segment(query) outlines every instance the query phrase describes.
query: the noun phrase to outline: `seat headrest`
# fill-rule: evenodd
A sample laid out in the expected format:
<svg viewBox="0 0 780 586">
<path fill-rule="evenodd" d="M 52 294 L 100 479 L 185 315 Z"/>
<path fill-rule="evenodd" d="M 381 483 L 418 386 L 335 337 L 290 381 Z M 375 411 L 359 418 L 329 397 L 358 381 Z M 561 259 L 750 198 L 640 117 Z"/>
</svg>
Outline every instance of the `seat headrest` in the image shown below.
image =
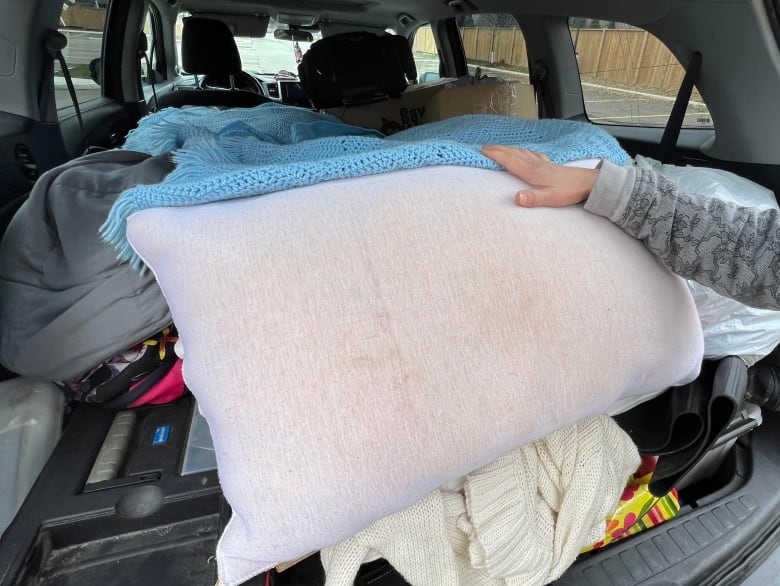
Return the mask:
<svg viewBox="0 0 780 586">
<path fill-rule="evenodd" d="M 409 83 L 414 83 L 417 79 L 417 71 L 411 46 L 408 39 L 400 35 L 387 34 L 383 37 L 395 48 L 401 66 Z"/>
<path fill-rule="evenodd" d="M 317 109 L 370 102 L 398 96 L 405 90 L 409 82 L 416 80 L 416 68 L 409 43 L 405 37 L 388 34 L 378 35 L 363 30 L 328 36 L 314 43 L 303 57 L 298 69 L 300 79 L 308 96 Z"/>
<path fill-rule="evenodd" d="M 189 17 L 184 19 L 183 24 L 181 45 L 183 70 L 189 73 L 201 75 L 238 74 L 242 69 L 241 59 L 231 31 L 225 23 L 219 20 L 199 17 Z"/>
</svg>

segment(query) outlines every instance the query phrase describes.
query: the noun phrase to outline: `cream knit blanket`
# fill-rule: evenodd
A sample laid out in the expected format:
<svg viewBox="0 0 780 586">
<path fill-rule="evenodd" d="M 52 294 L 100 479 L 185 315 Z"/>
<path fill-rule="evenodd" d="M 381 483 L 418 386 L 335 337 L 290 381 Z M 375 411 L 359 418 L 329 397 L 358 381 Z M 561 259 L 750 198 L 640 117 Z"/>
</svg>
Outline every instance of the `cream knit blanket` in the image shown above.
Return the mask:
<svg viewBox="0 0 780 586">
<path fill-rule="evenodd" d="M 575 559 L 582 547 L 604 537 L 606 515 L 613 512 L 628 477 L 639 465 L 639 457 L 636 448 L 626 434 L 607 416 L 587 418 L 513 451 L 459 480 L 435 490 L 410 508 L 382 519 L 340 544 L 322 551 L 328 586 L 351 586 L 361 563 L 369 555 L 376 553 L 387 559 L 412 586 L 541 586 L 559 578 Z"/>
</svg>

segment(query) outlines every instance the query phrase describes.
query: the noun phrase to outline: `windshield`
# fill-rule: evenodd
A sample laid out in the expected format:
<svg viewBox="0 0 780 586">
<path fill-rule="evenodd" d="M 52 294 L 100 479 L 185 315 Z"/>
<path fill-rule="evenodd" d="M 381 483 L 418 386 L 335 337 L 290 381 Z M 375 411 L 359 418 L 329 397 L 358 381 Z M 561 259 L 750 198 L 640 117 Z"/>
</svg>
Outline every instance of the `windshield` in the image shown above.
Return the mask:
<svg viewBox="0 0 780 586">
<path fill-rule="evenodd" d="M 301 55 L 309 49 L 311 43 L 305 42 L 295 42 L 274 39 L 275 22 L 269 25 L 265 38 L 235 37 L 236 44 L 241 58 L 243 70 L 254 73 L 266 73 L 275 74 L 281 72 L 288 72 L 297 76 L 297 68 Z M 183 18 L 190 15 L 186 13 L 179 13 L 176 29 L 176 37 L 178 60 L 179 67 L 182 68 L 181 55 L 181 34 Z M 320 34 L 316 32 L 313 37 L 315 41 L 319 38 Z"/>
<path fill-rule="evenodd" d="M 301 55 L 307 51 L 311 43 L 301 42 L 293 42 L 275 39 L 270 28 L 268 34 L 265 38 L 235 37 L 236 42 L 242 62 L 242 66 L 244 70 L 255 73 L 276 73 L 282 71 L 288 71 L 297 74 L 298 63 Z"/>
</svg>

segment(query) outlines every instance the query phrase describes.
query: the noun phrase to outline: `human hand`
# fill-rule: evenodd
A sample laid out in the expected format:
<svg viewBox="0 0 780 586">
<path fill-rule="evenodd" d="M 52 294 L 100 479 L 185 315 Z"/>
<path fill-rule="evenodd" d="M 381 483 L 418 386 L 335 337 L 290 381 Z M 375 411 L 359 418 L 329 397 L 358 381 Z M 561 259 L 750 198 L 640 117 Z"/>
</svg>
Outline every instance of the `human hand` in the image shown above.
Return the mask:
<svg viewBox="0 0 780 586">
<path fill-rule="evenodd" d="M 543 154 L 525 149 L 499 145 L 486 145 L 481 150 L 482 154 L 494 161 L 530 185 L 529 189 L 518 191 L 515 197 L 516 204 L 525 207 L 561 207 L 582 202 L 587 198 L 595 183 L 599 173 L 598 169 L 588 169 L 558 165 L 553 163 Z"/>
</svg>

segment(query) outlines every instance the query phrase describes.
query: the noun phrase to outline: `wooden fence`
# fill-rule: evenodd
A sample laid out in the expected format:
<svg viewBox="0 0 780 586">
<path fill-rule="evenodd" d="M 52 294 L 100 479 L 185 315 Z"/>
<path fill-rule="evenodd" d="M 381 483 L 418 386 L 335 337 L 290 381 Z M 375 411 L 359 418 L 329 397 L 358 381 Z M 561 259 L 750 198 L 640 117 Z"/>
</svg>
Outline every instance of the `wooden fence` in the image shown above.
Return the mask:
<svg viewBox="0 0 780 586">
<path fill-rule="evenodd" d="M 647 32 L 639 29 L 574 29 L 572 33 L 572 40 L 575 45 L 582 81 L 634 89 L 668 95 L 676 95 L 685 72 L 664 44 Z M 462 34 L 465 51 L 470 61 L 527 72 L 528 68 L 525 41 L 519 29 L 464 28 Z M 414 46 L 415 51 L 425 53 L 436 53 L 436 48 L 430 28 L 424 28 L 417 33 Z"/>
<path fill-rule="evenodd" d="M 65 4 L 61 13 L 61 25 L 65 27 L 81 29 L 102 32 L 105 24 L 106 10 L 102 8 L 98 8 L 80 5 L 69 5 Z"/>
</svg>

